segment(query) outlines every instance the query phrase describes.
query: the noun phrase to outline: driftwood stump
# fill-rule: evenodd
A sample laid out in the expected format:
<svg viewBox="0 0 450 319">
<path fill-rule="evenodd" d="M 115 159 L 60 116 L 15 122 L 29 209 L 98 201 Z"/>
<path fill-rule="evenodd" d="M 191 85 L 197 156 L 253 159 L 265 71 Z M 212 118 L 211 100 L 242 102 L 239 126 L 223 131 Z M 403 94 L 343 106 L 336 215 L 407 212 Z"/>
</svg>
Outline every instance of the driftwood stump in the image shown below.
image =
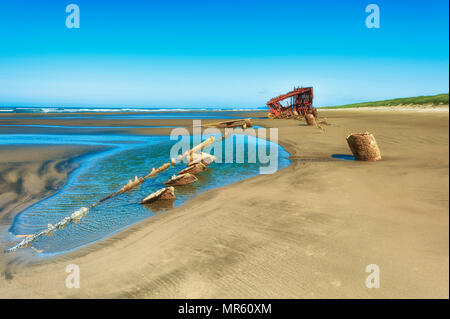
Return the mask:
<svg viewBox="0 0 450 319">
<path fill-rule="evenodd" d="M 145 198 L 139 203 L 144 204 L 146 204 L 151 203 L 158 200 L 164 200 L 173 199 L 177 198 L 175 196 L 174 187 L 168 187 L 159 190 L 151 194 Z"/>
<path fill-rule="evenodd" d="M 201 163 L 196 163 L 184 169 L 177 173 L 177 175 L 188 173 L 196 175 L 208 169 L 207 168 L 204 164 L 200 162 Z"/>
<path fill-rule="evenodd" d="M 206 153 L 203 152 L 199 153 L 194 153 L 190 156 L 190 160 L 188 164 L 188 166 L 190 166 L 200 163 L 204 164 L 206 166 L 214 162 L 217 158 L 213 155 Z"/>
<path fill-rule="evenodd" d="M 185 173 L 180 175 L 174 176 L 168 181 L 163 184 L 167 185 L 174 186 L 182 185 L 186 185 L 197 181 L 198 180 L 196 176 L 189 173 Z"/>
<path fill-rule="evenodd" d="M 306 113 L 308 114 L 305 114 L 305 119 L 307 124 L 311 126 L 316 126 L 316 121 L 314 115 L 310 113 Z"/>
<path fill-rule="evenodd" d="M 355 159 L 365 161 L 376 161 L 381 159 L 381 154 L 374 136 L 368 132 L 363 133 L 354 133 L 350 134 L 347 138 L 347 142 L 355 158 Z"/>
<path fill-rule="evenodd" d="M 245 122 L 242 126 L 242 128 L 246 129 L 247 128 L 251 128 L 253 126 L 251 120 L 249 119 L 245 119 L 244 122 Z"/>
</svg>

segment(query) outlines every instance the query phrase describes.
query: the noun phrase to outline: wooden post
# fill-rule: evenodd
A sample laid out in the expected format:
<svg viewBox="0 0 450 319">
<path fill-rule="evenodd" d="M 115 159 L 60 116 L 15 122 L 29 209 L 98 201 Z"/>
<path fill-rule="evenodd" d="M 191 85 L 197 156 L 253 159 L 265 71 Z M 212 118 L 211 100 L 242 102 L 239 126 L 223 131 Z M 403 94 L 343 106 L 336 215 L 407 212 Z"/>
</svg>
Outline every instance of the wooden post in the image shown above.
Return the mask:
<svg viewBox="0 0 450 319">
<path fill-rule="evenodd" d="M 374 136 L 368 132 L 363 133 L 354 133 L 350 134 L 347 138 L 347 142 L 353 154 L 357 160 L 368 161 L 376 161 L 381 159 L 381 154 Z"/>
</svg>

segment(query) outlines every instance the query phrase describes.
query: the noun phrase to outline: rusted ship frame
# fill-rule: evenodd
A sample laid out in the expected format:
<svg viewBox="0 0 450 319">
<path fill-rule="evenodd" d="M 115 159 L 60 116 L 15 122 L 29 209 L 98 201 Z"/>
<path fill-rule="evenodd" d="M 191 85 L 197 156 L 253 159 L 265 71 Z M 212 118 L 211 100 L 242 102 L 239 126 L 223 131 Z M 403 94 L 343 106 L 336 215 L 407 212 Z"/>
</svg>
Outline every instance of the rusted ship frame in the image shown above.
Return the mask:
<svg viewBox="0 0 450 319">
<path fill-rule="evenodd" d="M 271 100 L 267 102 L 267 106 L 271 109 L 269 115 L 273 117 L 283 117 L 303 115 L 303 116 L 308 113 L 314 113 L 314 109 L 312 105 L 313 95 L 313 87 L 308 87 L 304 88 L 302 87 L 300 88 L 294 88 L 294 90 L 290 92 L 271 99 Z M 287 105 L 283 107 L 282 102 L 287 100 Z"/>
</svg>

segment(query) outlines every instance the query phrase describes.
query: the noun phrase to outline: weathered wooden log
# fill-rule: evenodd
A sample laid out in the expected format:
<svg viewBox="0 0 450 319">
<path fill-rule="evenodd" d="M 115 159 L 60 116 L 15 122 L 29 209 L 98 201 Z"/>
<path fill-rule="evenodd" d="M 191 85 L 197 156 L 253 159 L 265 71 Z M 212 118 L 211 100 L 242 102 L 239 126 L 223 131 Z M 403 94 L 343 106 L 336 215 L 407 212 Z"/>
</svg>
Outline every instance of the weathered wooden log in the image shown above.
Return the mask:
<svg viewBox="0 0 450 319">
<path fill-rule="evenodd" d="M 311 126 L 315 126 L 317 125 L 316 122 L 315 118 L 312 113 L 309 113 L 305 114 L 305 119 L 307 124 Z"/>
<path fill-rule="evenodd" d="M 11 252 L 15 251 L 20 248 L 25 248 L 30 247 L 32 243 L 41 237 L 46 236 L 52 236 L 56 230 L 60 230 L 65 228 L 68 224 L 73 222 L 76 223 L 80 221 L 88 212 L 89 208 L 84 207 L 79 209 L 55 224 L 48 224 L 45 229 L 33 235 L 28 235 L 20 242 L 14 246 L 9 248 L 4 251 L 7 252 Z"/>
<path fill-rule="evenodd" d="M 215 140 L 214 136 L 210 136 L 210 137 L 201 143 L 194 147 L 190 150 L 185 152 L 183 155 L 179 155 L 178 158 L 178 162 L 182 162 L 183 159 L 187 158 L 189 162 L 193 160 L 192 159 L 194 155 L 195 154 L 203 149 L 209 145 L 214 143 L 216 141 Z"/>
<path fill-rule="evenodd" d="M 207 153 L 201 152 L 200 154 L 196 153 L 192 154 L 190 162 L 189 161 L 188 166 L 190 166 L 200 163 L 204 164 L 206 166 L 214 162 L 217 158 L 213 155 Z"/>
<path fill-rule="evenodd" d="M 176 175 L 175 175 L 169 180 L 164 183 L 166 185 L 174 186 L 185 185 L 195 182 L 198 180 L 196 176 L 189 173 L 184 173 L 186 174 Z"/>
<path fill-rule="evenodd" d="M 247 119 L 241 119 L 224 121 L 209 123 L 204 124 L 203 126 L 208 127 L 227 128 L 239 127 L 243 127 L 244 129 L 248 127 L 252 127 L 251 119 L 249 118 Z"/>
<path fill-rule="evenodd" d="M 88 207 L 88 209 L 94 208 L 95 207 L 99 205 L 99 204 L 116 196 L 129 191 L 141 184 L 145 180 L 149 178 L 154 177 L 160 173 L 168 169 L 171 165 L 175 165 L 173 158 L 172 161 L 169 163 L 164 164 L 157 169 L 153 168 L 152 169 L 150 173 L 143 177 L 137 178 L 137 176 L 135 176 L 135 180 L 133 181 L 131 180 L 119 190 L 116 192 L 102 199 Z"/>
<path fill-rule="evenodd" d="M 204 164 L 200 162 L 201 163 L 196 163 L 191 165 L 177 173 L 177 175 L 188 173 L 195 175 L 207 170 L 207 168 Z"/>
<path fill-rule="evenodd" d="M 127 184 L 123 186 L 121 190 L 124 192 L 128 191 L 132 189 L 141 184 L 144 179 L 143 177 L 139 178 L 136 175 L 134 181 L 131 180 L 131 178 Z"/>
<path fill-rule="evenodd" d="M 170 187 L 163 188 L 151 194 L 143 199 L 140 203 L 142 204 L 146 204 L 151 203 L 158 200 L 165 200 L 174 199 L 176 198 L 175 194 L 174 187 L 170 186 Z"/>
<path fill-rule="evenodd" d="M 365 161 L 376 161 L 381 159 L 380 151 L 374 136 L 368 132 L 363 133 L 353 133 L 347 136 L 347 142 L 355 158 L 355 159 Z"/>
<path fill-rule="evenodd" d="M 246 119 L 245 118 L 244 123 L 242 126 L 243 129 L 251 128 L 252 127 L 252 123 L 250 119 Z"/>
</svg>

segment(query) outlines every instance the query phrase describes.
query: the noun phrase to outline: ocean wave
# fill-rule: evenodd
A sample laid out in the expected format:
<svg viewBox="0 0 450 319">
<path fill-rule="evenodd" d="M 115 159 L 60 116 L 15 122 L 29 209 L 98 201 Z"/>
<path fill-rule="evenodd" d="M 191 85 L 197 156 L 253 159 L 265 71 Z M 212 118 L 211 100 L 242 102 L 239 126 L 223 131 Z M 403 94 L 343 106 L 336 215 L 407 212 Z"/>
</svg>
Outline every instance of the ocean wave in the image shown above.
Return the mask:
<svg viewBox="0 0 450 319">
<path fill-rule="evenodd" d="M 16 107 L 12 108 L 8 108 L 0 109 L 0 112 L 25 113 L 107 113 L 134 112 L 143 112 L 147 113 L 154 112 L 193 112 L 216 111 L 229 111 L 227 112 L 240 111 L 246 112 L 253 111 L 260 111 L 265 109 L 263 108 L 203 108 L 128 108 L 130 107 L 122 108 L 78 108 L 56 107 Z"/>
</svg>

